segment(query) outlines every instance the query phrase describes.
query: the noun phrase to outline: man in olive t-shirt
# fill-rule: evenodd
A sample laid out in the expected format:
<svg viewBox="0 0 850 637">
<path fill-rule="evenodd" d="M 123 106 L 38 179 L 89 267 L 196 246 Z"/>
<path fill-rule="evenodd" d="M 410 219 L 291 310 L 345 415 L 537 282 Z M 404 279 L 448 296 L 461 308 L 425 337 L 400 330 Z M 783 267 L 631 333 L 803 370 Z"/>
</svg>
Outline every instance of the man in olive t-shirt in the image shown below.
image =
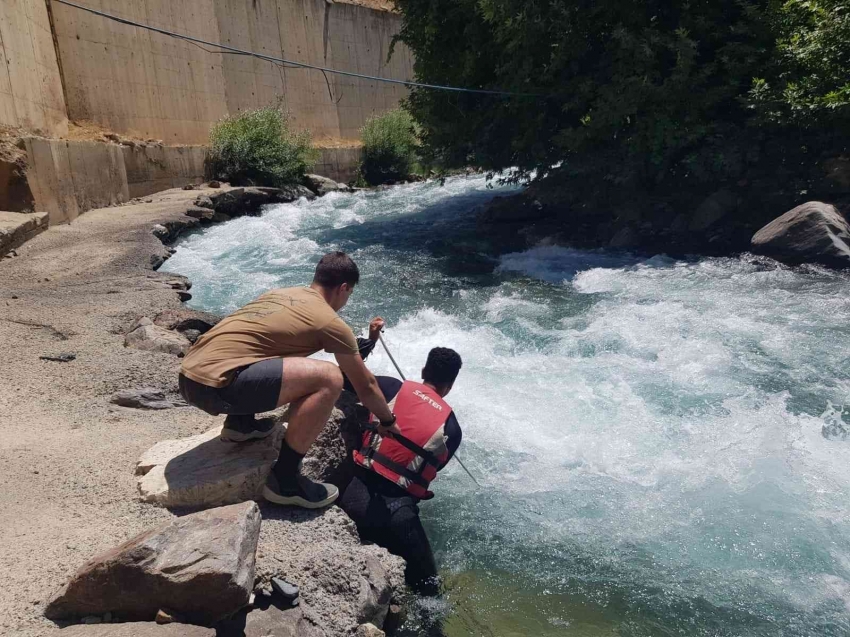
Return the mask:
<svg viewBox="0 0 850 637">
<path fill-rule="evenodd" d="M 199 339 L 183 359 L 179 379 L 180 393 L 190 403 L 213 415 L 227 414 L 221 439 L 237 442 L 265 437 L 272 432 L 274 421 L 256 420 L 254 415 L 289 403 L 289 422 L 278 460 L 264 487 L 264 497 L 271 502 L 317 508 L 331 504 L 338 496 L 338 489 L 332 485 L 314 482 L 299 474 L 300 462 L 326 423 L 343 385 L 343 373 L 350 379 L 362 403 L 379 418 L 385 430 L 396 430 L 394 418 L 374 377 L 363 364 L 354 333 L 335 313 L 345 305 L 359 279 L 358 267 L 345 253 L 337 252 L 323 256 L 317 267 L 310 287 L 271 290 L 224 319 Z M 321 350 L 334 354 L 339 366 L 305 357 Z"/>
</svg>

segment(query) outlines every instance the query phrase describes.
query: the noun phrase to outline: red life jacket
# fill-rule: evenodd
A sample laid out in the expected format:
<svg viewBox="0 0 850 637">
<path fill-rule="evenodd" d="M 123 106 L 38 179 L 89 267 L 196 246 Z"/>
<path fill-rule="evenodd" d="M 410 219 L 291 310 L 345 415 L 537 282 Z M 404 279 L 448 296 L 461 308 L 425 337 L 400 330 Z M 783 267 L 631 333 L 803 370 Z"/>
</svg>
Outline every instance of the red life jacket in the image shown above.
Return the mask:
<svg viewBox="0 0 850 637">
<path fill-rule="evenodd" d="M 382 437 L 374 428 L 378 421 L 373 414 L 370 420 L 371 428 L 363 433 L 361 449 L 353 452 L 354 461 L 359 465 L 377 473 L 398 485 L 417 498 L 426 499 L 433 497 L 433 493 L 428 490 L 429 484 L 436 476 L 438 470 L 448 459 L 444 426 L 453 410 L 432 387 L 411 381 L 405 381 L 397 394 L 389 404 L 397 419 L 397 424 L 403 435 L 392 434 Z"/>
</svg>

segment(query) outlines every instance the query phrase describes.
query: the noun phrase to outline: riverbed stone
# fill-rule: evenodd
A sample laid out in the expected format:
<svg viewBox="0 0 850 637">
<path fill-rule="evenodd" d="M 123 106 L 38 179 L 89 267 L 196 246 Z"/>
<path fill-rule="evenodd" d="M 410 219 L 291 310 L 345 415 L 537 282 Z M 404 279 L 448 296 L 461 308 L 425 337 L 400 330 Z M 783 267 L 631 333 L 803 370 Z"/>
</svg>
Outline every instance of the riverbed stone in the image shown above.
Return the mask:
<svg viewBox="0 0 850 637">
<path fill-rule="evenodd" d="M 282 608 L 265 601 L 263 607 L 241 612 L 235 618 L 223 622 L 217 626 L 218 632 L 218 637 L 331 637 L 323 630 L 317 626 L 310 610 L 301 605 L 290 608 Z"/>
<path fill-rule="evenodd" d="M 751 248 L 753 252 L 767 256 L 791 265 L 806 263 L 819 263 L 829 267 L 842 268 L 850 267 L 850 225 L 841 213 L 832 205 L 822 202 L 812 201 L 801 205 L 785 213 L 762 228 L 752 237 Z"/>
<path fill-rule="evenodd" d="M 234 613 L 247 604 L 254 584 L 256 550 L 260 531 L 261 516 L 257 503 L 248 502 L 212 509 L 173 519 L 170 523 L 143 533 L 112 549 L 94 557 L 80 568 L 46 606 L 45 615 L 51 619 L 68 619 L 110 612 L 124 620 L 152 621 L 160 608 L 168 607 L 192 623 L 210 625 Z"/>
<path fill-rule="evenodd" d="M 179 356 L 183 356 L 192 344 L 184 336 L 176 332 L 170 331 L 154 324 L 149 318 L 145 317 L 139 321 L 125 337 L 125 347 L 131 347 L 142 350 L 163 352 Z"/>
<path fill-rule="evenodd" d="M 690 219 L 688 229 L 692 232 L 702 232 L 710 228 L 737 209 L 738 199 L 735 193 L 727 189 L 720 189 L 710 195 L 699 205 Z"/>
<path fill-rule="evenodd" d="M 57 634 L 61 637 L 216 637 L 216 629 L 187 624 L 179 624 L 159 625 L 154 622 L 127 622 L 123 623 L 92 625 L 75 625 L 65 628 Z"/>
<path fill-rule="evenodd" d="M 355 634 L 355 637 L 385 637 L 386 633 L 382 630 L 377 627 L 373 624 L 369 623 L 359 625 Z"/>
<path fill-rule="evenodd" d="M 142 501 L 168 507 L 181 507 L 200 508 L 242 502 L 260 497 L 265 480 L 278 455 L 284 432 L 283 426 L 276 426 L 272 434 L 264 439 L 241 443 L 220 441 L 221 427 L 216 427 L 202 434 L 181 439 L 162 441 L 144 453 L 137 462 L 138 488 Z"/>
</svg>

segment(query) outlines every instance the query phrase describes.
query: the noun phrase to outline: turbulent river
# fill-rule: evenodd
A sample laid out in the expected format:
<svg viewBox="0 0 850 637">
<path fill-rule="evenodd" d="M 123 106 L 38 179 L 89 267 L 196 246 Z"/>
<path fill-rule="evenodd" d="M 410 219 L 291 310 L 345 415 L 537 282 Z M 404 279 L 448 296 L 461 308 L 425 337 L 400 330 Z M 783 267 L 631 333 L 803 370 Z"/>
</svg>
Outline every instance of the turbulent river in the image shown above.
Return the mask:
<svg viewBox="0 0 850 637">
<path fill-rule="evenodd" d="M 494 274 L 468 274 L 451 263 L 452 255 L 428 250 L 429 241 L 444 240 L 482 204 L 507 188 L 489 189 L 483 177 L 469 177 L 324 198 L 271 207 L 261 217 L 246 217 L 187 236 L 164 268 L 187 275 L 194 282 L 192 306 L 222 313 L 230 312 L 270 288 L 307 284 L 318 257 L 333 248 L 347 250 L 360 265 L 362 280 L 342 315 L 359 333 L 374 314 L 388 319 L 386 339 L 401 367 L 416 379 L 430 347 L 444 345 L 460 351 L 465 365 L 449 398 L 465 433 L 460 457 L 482 485 L 479 489 L 454 462 L 434 484 L 437 497 L 420 508 L 448 589 L 443 602 L 420 602 L 406 629 L 416 635 L 423 617 L 442 613 L 447 636 L 850 636 L 850 276 L 817 269 L 790 270 L 746 256 L 682 261 L 544 246 L 502 257 Z M 378 348 L 367 363 L 375 373 L 395 375 L 388 357 Z"/>
</svg>

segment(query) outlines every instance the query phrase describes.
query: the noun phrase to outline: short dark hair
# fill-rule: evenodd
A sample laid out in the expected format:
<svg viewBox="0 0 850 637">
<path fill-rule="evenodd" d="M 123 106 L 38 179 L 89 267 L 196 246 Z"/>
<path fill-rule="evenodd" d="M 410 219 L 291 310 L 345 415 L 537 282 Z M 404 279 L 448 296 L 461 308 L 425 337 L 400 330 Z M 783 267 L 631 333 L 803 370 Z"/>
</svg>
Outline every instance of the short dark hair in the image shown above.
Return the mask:
<svg viewBox="0 0 850 637">
<path fill-rule="evenodd" d="M 451 349 L 442 347 L 435 347 L 429 352 L 425 366 L 422 371 L 423 380 L 436 386 L 443 387 L 449 386 L 453 384 L 462 366 L 462 361 L 460 355 L 455 351 Z"/>
<path fill-rule="evenodd" d="M 345 283 L 354 286 L 359 282 L 360 275 L 359 270 L 356 264 L 346 253 L 338 251 L 325 254 L 317 265 L 314 276 L 314 282 L 326 288 L 334 288 Z"/>
</svg>

